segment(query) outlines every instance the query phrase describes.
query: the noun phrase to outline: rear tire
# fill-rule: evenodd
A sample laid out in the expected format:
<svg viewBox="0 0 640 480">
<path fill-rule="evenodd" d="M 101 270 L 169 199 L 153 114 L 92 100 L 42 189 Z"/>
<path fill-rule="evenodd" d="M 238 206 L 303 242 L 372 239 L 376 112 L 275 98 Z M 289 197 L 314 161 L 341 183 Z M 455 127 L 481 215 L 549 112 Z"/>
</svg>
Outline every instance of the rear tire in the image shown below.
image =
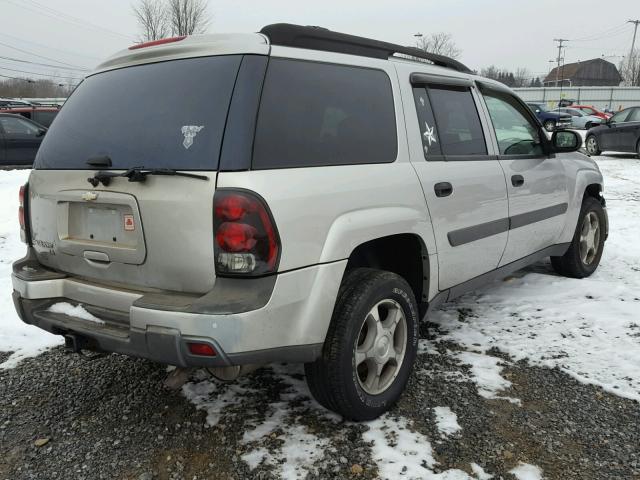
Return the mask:
<svg viewBox="0 0 640 480">
<path fill-rule="evenodd" d="M 605 241 L 606 219 L 604 210 L 600 202 L 592 197 L 586 197 L 583 202 L 575 232 L 569 248 L 562 257 L 551 257 L 552 266 L 558 274 L 573 278 L 582 278 L 590 276 L 598 268 L 603 251 Z"/>
<path fill-rule="evenodd" d="M 602 153 L 599 147 L 599 145 L 597 139 L 594 135 L 589 135 L 586 140 L 585 142 L 585 146 L 587 151 L 590 155 L 597 156 L 601 154 Z"/>
<path fill-rule="evenodd" d="M 366 268 L 357 268 L 347 273 L 340 288 L 321 357 L 313 363 L 305 364 L 306 379 L 312 395 L 320 404 L 350 420 L 361 421 L 374 419 L 390 409 L 400 397 L 409 378 L 417 351 L 418 337 L 418 309 L 414 294 L 405 280 L 394 273 Z"/>
<path fill-rule="evenodd" d="M 546 131 L 547 130 L 549 132 L 553 132 L 555 128 L 555 121 L 551 120 L 546 120 L 543 125 Z"/>
</svg>

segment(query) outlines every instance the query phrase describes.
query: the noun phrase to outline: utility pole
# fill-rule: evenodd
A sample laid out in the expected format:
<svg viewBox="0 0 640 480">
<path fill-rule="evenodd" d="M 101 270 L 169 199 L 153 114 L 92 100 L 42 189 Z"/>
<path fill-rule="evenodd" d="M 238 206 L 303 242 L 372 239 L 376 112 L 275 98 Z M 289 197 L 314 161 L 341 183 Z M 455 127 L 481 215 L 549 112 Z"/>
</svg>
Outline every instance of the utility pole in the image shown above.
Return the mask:
<svg viewBox="0 0 640 480">
<path fill-rule="evenodd" d="M 635 67 L 638 60 L 634 60 L 634 54 L 635 44 L 638 27 L 640 20 L 628 20 L 627 24 L 628 23 L 634 23 L 634 33 L 630 52 L 629 57 L 629 68 L 631 75 L 631 86 L 633 86 L 636 82 Z"/>
<path fill-rule="evenodd" d="M 558 42 L 558 55 L 556 60 L 557 64 L 556 73 L 556 87 L 558 86 L 559 80 L 560 68 L 560 64 L 562 56 L 562 53 L 563 43 L 569 41 L 568 39 L 564 39 L 560 38 L 558 39 L 554 39 L 554 42 Z"/>
</svg>

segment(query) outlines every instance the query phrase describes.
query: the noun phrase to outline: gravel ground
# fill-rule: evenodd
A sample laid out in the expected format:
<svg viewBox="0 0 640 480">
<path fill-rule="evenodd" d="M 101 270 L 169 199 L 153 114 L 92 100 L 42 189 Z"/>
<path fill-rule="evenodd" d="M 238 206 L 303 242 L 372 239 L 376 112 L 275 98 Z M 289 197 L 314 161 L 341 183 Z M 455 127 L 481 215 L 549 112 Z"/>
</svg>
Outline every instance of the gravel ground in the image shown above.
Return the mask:
<svg viewBox="0 0 640 480">
<path fill-rule="evenodd" d="M 303 386 L 292 396 L 292 384 L 300 385 L 303 378 L 298 367 L 264 368 L 233 384 L 211 383 L 202 372 L 194 372 L 191 387 L 215 387 L 215 398 L 228 398 L 218 409 L 197 408 L 180 392 L 166 391 L 162 385 L 167 368 L 145 361 L 114 355 L 88 362 L 58 347 L 37 357 L 25 360 L 13 369 L 0 371 L 0 479 L 157 479 L 265 479 L 296 475 L 310 479 L 349 478 L 375 479 L 379 473 L 370 445 L 362 437 L 371 426 L 343 422 L 328 414 L 309 399 Z M 596 387 L 580 384 L 559 370 L 533 367 L 523 362 L 512 362 L 497 350 L 488 352 L 503 361 L 502 375 L 513 383 L 510 389 L 500 393 L 521 399 L 521 406 L 502 399 L 484 399 L 469 376 L 469 367 L 456 359 L 457 344 L 438 342 L 438 326 L 424 323 L 421 334 L 433 347 L 420 354 L 406 393 L 387 419 L 404 419 L 413 430 L 429 438 L 436 462 L 434 473 L 456 468 L 471 473 L 469 466 L 474 461 L 497 479 L 515 479 L 507 472 L 522 461 L 542 467 L 545 479 L 640 479 L 640 409 L 637 402 L 613 396 Z M 288 433 L 302 427 L 313 435 L 322 454 L 315 460 L 311 452 L 306 469 L 293 472 L 280 469 L 286 460 Z M 270 406 L 280 404 L 285 397 L 287 414 L 267 434 L 255 441 L 242 440 L 245 433 L 271 419 Z M 461 431 L 444 437 L 436 426 L 433 407 L 446 405 L 456 414 Z M 252 470 L 241 456 L 259 447 L 272 454 L 276 462 L 263 462 Z"/>
</svg>

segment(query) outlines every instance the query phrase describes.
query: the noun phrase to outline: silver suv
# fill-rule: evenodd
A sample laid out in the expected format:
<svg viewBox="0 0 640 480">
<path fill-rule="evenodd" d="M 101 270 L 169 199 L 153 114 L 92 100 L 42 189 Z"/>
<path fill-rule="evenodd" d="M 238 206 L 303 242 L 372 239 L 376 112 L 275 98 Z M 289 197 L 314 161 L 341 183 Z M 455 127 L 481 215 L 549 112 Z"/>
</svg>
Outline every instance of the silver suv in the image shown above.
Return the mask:
<svg viewBox="0 0 640 480">
<path fill-rule="evenodd" d="M 136 45 L 108 59 L 78 87 L 59 113 L 41 147 L 27 186 L 23 187 L 20 220 L 28 255 L 13 265 L 14 304 L 23 321 L 64 337 L 73 351 L 118 352 L 180 367 L 206 367 L 226 378 L 269 362 L 304 362 L 310 391 L 321 404 L 353 420 L 372 419 L 387 410 L 399 397 L 410 375 L 418 343 L 418 323 L 433 307 L 550 255 L 556 272 L 580 279 L 596 270 L 608 231 L 601 173 L 591 158 L 576 152 L 582 143 L 574 131 L 556 131 L 549 139 L 528 106 L 502 84 L 476 76 L 458 61 L 414 49 L 310 27 L 271 24 L 258 34 L 192 36 Z"/>
</svg>

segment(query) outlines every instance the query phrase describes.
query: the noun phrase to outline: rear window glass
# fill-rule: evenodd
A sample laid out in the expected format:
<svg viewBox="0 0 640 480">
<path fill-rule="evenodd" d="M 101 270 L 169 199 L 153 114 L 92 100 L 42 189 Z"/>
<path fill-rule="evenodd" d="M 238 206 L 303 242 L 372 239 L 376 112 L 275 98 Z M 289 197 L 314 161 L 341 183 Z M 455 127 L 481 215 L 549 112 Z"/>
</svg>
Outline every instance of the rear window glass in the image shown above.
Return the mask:
<svg viewBox="0 0 640 480">
<path fill-rule="evenodd" d="M 206 57 L 171 61 L 125 68 L 93 75 L 82 82 L 60 111 L 41 145 L 34 166 L 39 169 L 90 169 L 86 162 L 91 158 L 109 156 L 114 170 L 134 167 L 167 168 L 186 170 L 213 170 L 217 168 L 221 143 L 227 114 L 237 72 L 242 56 L 229 56 Z"/>
<path fill-rule="evenodd" d="M 386 73 L 380 70 L 294 60 L 272 59 L 269 64 L 258 119 L 254 148 L 253 167 L 258 169 L 393 162 L 397 155 L 397 137 L 394 104 L 390 80 Z"/>
</svg>

